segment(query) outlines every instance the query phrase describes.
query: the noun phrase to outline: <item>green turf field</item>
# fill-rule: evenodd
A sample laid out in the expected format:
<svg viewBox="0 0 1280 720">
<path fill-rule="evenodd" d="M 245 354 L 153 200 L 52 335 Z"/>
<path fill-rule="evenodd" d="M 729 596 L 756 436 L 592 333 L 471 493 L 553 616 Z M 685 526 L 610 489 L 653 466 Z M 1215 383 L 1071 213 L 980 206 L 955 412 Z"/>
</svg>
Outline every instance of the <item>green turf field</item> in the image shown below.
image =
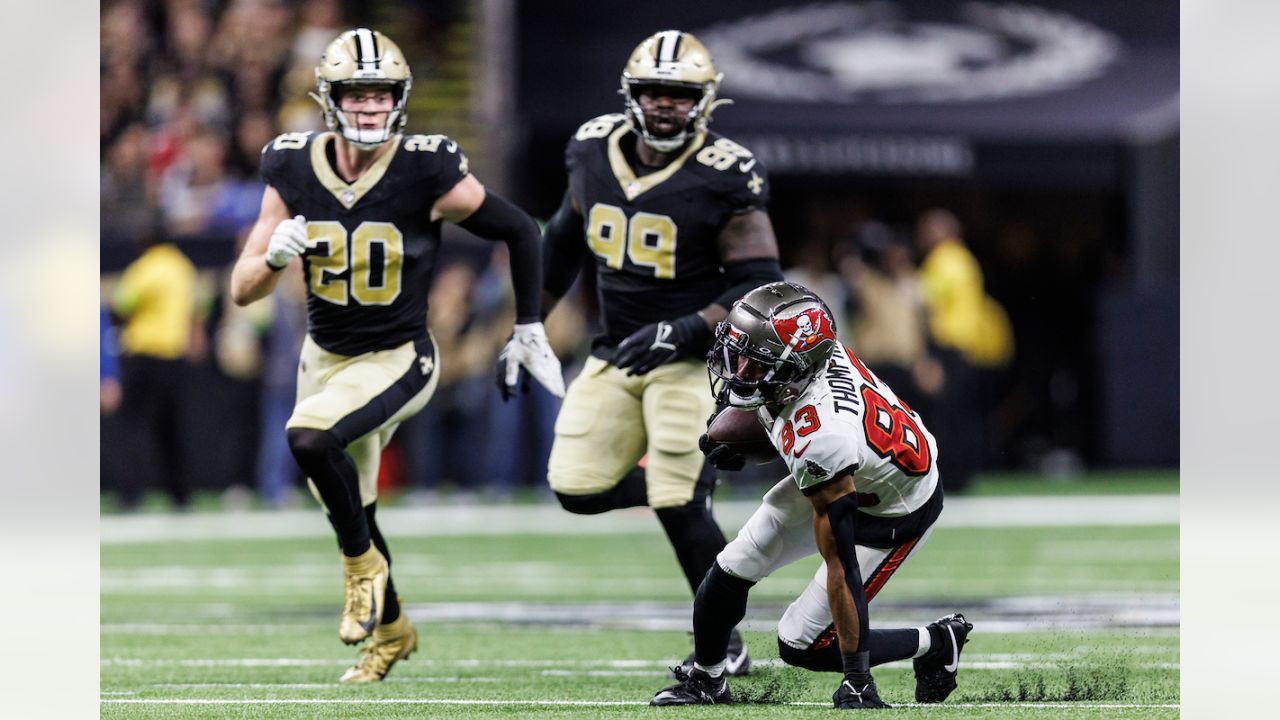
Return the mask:
<svg viewBox="0 0 1280 720">
<path fill-rule="evenodd" d="M 617 533 L 564 534 L 555 527 L 525 534 L 441 535 L 392 536 L 396 582 L 423 639 L 419 652 L 377 686 L 344 687 L 334 682 L 355 655 L 335 637 L 342 582 L 335 547 L 325 534 L 294 538 L 111 541 L 105 528 L 101 560 L 101 684 L 103 717 L 335 718 L 364 717 L 532 718 L 777 717 L 830 716 L 829 698 L 839 678 L 779 666 L 772 625 L 818 565 L 816 559 L 789 567 L 755 588 L 745 628 L 756 669 L 731 684 L 743 706 L 649 709 L 647 699 L 669 682 L 665 670 L 689 651 L 689 593 L 659 528 L 637 532 L 631 523 Z M 893 713 L 951 718 L 1170 718 L 1178 716 L 1178 527 L 1172 523 L 1135 526 L 941 527 L 872 603 L 872 622 L 883 627 L 921 624 L 952 610 L 964 610 L 976 627 L 961 659 L 958 691 L 942 706 L 910 706 L 913 681 L 909 661 L 875 670 L 883 698 L 908 708 Z M 572 528 L 578 518 L 548 514 L 561 527 Z"/>
</svg>

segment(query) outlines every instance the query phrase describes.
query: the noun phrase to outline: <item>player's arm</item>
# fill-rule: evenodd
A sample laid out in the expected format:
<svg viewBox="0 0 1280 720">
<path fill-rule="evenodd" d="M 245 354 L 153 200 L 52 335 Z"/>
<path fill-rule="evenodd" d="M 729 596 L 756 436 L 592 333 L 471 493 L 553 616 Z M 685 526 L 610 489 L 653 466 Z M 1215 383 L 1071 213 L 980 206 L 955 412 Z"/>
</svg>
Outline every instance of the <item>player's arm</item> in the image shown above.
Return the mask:
<svg viewBox="0 0 1280 720">
<path fill-rule="evenodd" d="M 431 220 L 448 220 L 482 238 L 503 242 L 508 246 L 517 316 L 512 337 L 499 359 L 499 385 L 505 399 L 511 395 L 517 383 L 520 368 L 524 369 L 552 393 L 563 397 L 564 387 L 559 362 L 548 343 L 540 317 L 540 297 L 542 282 L 540 239 L 536 223 L 524 212 L 500 196 L 489 192 L 469 173 L 437 200 L 431 208 Z"/>
<path fill-rule="evenodd" d="M 636 375 L 646 373 L 667 362 L 695 355 L 705 350 L 714 328 L 726 317 L 733 302 L 750 290 L 760 285 L 783 279 L 778 262 L 777 244 L 768 215 L 757 207 L 732 216 L 716 240 L 723 270 L 729 287 L 711 303 L 697 312 L 641 328 L 619 344 L 612 363 L 621 368 L 630 368 L 627 374 Z"/>
<path fill-rule="evenodd" d="M 542 255 L 543 281 L 541 316 L 545 319 L 573 284 L 582 266 L 587 247 L 584 229 L 584 222 L 579 203 L 570 190 L 566 190 L 560 206 L 548 221 L 543 231 L 543 251 Z"/>
<path fill-rule="evenodd" d="M 870 682 L 868 639 L 868 605 L 856 553 L 855 529 L 858 517 L 858 499 L 852 473 L 846 471 L 837 475 L 834 480 L 806 492 L 814 508 L 813 528 L 816 542 L 827 567 L 827 588 L 829 604 L 839 640 L 846 678 L 854 681 L 855 688 Z"/>
<path fill-rule="evenodd" d="M 722 267 L 728 287 L 715 301 L 703 309 L 702 313 L 710 330 L 725 318 L 734 302 L 756 287 L 784 279 L 780 268 L 777 242 L 769 215 L 762 209 L 757 208 L 733 216 L 718 236 L 717 242 Z"/>
<path fill-rule="evenodd" d="M 237 305 L 244 306 L 270 295 L 274 289 L 284 268 L 295 257 L 302 255 L 310 244 L 306 234 L 305 219 L 301 216 L 291 219 L 286 205 L 276 189 L 267 184 L 263 197 L 258 218 L 251 230 L 241 254 L 232 271 L 230 283 L 231 297 Z"/>
</svg>

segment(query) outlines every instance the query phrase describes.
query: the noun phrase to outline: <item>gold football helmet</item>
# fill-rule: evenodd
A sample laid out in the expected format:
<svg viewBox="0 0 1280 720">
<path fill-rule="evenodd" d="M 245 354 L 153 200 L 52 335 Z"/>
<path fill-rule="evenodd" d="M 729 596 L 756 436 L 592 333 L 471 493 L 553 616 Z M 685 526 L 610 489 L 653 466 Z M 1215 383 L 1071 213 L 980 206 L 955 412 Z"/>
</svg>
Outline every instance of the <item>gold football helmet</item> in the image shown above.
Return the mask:
<svg viewBox="0 0 1280 720">
<path fill-rule="evenodd" d="M 339 131 L 346 140 L 361 148 L 370 149 L 386 141 L 405 126 L 407 118 L 405 110 L 412 82 L 412 74 L 403 53 L 395 43 L 379 32 L 365 28 L 357 28 L 343 33 L 327 47 L 315 71 L 317 92 L 312 95 L 321 105 L 326 123 L 331 130 Z M 359 128 L 351 124 L 339 108 L 340 96 L 344 90 L 354 86 L 390 87 L 395 103 L 383 128 Z"/>
<path fill-rule="evenodd" d="M 684 145 L 691 135 L 705 131 L 714 107 L 729 100 L 715 100 L 723 74 L 718 72 L 707 48 L 691 34 L 675 30 L 659 31 L 642 41 L 631 54 L 621 76 L 621 93 L 625 98 L 626 110 L 646 144 L 659 152 L 670 152 Z M 672 86 L 699 92 L 698 100 L 690 112 L 683 128 L 675 136 L 659 137 L 650 132 L 637 98 L 641 88 L 654 85 Z"/>
</svg>

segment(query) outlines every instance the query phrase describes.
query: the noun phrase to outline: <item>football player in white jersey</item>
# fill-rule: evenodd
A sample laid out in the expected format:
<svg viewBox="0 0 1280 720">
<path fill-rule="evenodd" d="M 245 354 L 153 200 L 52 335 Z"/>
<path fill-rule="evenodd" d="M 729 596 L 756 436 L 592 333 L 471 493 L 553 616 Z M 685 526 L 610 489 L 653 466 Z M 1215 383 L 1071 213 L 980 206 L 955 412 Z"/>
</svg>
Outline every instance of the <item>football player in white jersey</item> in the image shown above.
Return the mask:
<svg viewBox="0 0 1280 720">
<path fill-rule="evenodd" d="M 720 553 L 699 588 L 694 604 L 695 664 L 676 669 L 679 682 L 655 695 L 653 705 L 728 703 L 733 701 L 723 671 L 728 631 L 743 619 L 749 588 L 784 565 L 820 552 L 824 562 L 802 594 L 788 608 L 779 623 L 779 651 L 784 662 L 813 670 L 842 671 L 845 679 L 832 697 L 835 708 L 884 708 L 869 670 L 871 666 L 914 657 L 917 702 L 941 702 L 954 688 L 958 657 L 972 627 L 958 612 L 920 628 L 870 630 L 867 605 L 897 568 L 925 542 L 942 508 L 943 493 L 937 470 L 938 446 L 918 415 L 838 341 L 831 312 L 820 298 L 801 286 L 780 281 L 756 288 L 739 300 L 719 327 L 707 364 L 719 404 L 754 410 L 791 473 L 767 493 L 762 504 L 732 542 Z M 741 469 L 746 458 L 704 435 L 700 443 L 710 462 L 724 470 Z"/>
</svg>

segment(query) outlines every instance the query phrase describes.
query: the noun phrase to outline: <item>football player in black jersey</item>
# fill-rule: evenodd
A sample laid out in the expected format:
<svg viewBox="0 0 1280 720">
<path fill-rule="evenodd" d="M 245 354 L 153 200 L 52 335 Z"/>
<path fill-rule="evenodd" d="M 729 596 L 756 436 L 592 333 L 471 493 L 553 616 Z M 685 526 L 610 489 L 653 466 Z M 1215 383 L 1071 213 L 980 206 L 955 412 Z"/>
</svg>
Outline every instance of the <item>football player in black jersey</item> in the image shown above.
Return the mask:
<svg viewBox="0 0 1280 720">
<path fill-rule="evenodd" d="M 308 285 L 308 335 L 299 359 L 298 400 L 286 426 L 290 447 L 337 534 L 345 573 L 345 598 L 338 634 L 351 645 L 372 637 L 359 662 L 341 677 L 342 682 L 380 681 L 393 664 L 416 649 L 417 633 L 401 609 L 390 574 L 390 553 L 374 519 L 379 456 L 398 424 L 422 409 L 439 378 L 434 345 L 426 326 L 428 286 L 440 241 L 441 220 L 449 220 L 482 237 L 508 243 L 518 319 L 502 358 L 512 374 L 523 368 L 555 394 L 564 394 L 559 364 L 548 345 L 539 316 L 540 261 L 537 227 L 526 214 L 484 188 L 468 171 L 467 158 L 454 141 L 442 135 L 404 135 L 405 109 L 413 78 L 398 46 L 378 31 L 362 28 L 344 32 L 327 47 L 317 69 L 317 98 L 331 132 L 282 134 L 262 150 L 261 171 L 266 187 L 259 216 L 231 275 L 231 296 L 240 306 L 268 296 L 292 258 L 300 256 Z"/>
<path fill-rule="evenodd" d="M 626 113 L 601 116 L 583 124 L 568 142 L 565 159 L 570 185 L 544 232 L 544 318 L 572 284 L 587 255 L 595 256 L 603 328 L 593 342 L 592 356 L 570 388 L 557 421 L 548 470 L 549 483 L 565 509 L 582 515 L 647 504 L 655 510 L 694 592 L 726 541 L 709 510 L 714 471 L 704 465 L 697 441 L 713 408 L 702 360 L 710 344 L 712 330 L 735 300 L 759 284 L 781 279 L 776 242 L 767 211 L 768 187 L 765 170 L 749 150 L 707 128 L 721 78 L 706 47 L 690 34 L 669 29 L 645 39 L 631 54 L 620 79 Z M 747 654 L 737 637 L 727 672 L 738 675 L 747 669 Z"/>
</svg>

